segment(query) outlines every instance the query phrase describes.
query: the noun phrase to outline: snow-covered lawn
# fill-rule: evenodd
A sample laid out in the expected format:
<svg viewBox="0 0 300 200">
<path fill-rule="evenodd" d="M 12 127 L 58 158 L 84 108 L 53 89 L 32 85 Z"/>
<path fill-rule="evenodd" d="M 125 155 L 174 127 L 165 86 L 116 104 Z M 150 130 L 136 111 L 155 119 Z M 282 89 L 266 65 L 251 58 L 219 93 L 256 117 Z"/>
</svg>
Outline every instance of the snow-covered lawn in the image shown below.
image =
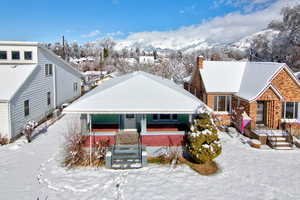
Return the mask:
<svg viewBox="0 0 300 200">
<path fill-rule="evenodd" d="M 0 199 L 38 199 L 68 199 L 124 199 L 132 200 L 149 199 L 153 200 L 160 199 L 238 199 L 249 200 L 258 199 L 267 200 L 275 199 L 279 200 L 300 199 L 300 150 L 283 151 L 267 149 L 253 149 L 246 144 L 242 144 L 237 137 L 230 137 L 224 133 L 221 137 L 223 152 L 220 157 L 216 159 L 221 168 L 221 172 L 212 176 L 201 176 L 185 165 L 175 167 L 152 165 L 141 169 L 133 170 L 122 170 L 118 171 L 101 168 L 100 169 L 90 168 L 70 170 L 61 167 L 61 144 L 63 140 L 63 133 L 66 129 L 66 122 L 70 120 L 70 116 L 66 116 L 48 129 L 48 132 L 40 136 L 30 144 L 24 143 L 22 139 L 15 143 L 0 148 Z"/>
</svg>

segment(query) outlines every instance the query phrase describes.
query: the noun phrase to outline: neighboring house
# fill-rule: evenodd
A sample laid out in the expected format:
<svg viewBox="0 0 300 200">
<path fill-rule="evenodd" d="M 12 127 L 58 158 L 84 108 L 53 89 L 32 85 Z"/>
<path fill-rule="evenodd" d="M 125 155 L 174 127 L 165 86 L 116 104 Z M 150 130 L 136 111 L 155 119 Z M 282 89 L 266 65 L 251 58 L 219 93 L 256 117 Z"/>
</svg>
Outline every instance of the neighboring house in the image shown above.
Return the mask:
<svg viewBox="0 0 300 200">
<path fill-rule="evenodd" d="M 299 82 L 300 80 L 300 72 L 295 72 L 297 73 L 294 73 L 298 80 Z"/>
<path fill-rule="evenodd" d="M 101 79 L 96 80 L 96 85 L 99 85 L 106 81 L 110 80 L 120 75 L 119 74 L 118 72 L 113 72 L 111 73 L 107 73 L 100 78 Z"/>
<path fill-rule="evenodd" d="M 154 64 L 155 63 L 155 59 L 154 56 L 139 56 L 139 63 L 142 64 Z"/>
<path fill-rule="evenodd" d="M 207 111 L 207 106 L 197 98 L 173 82 L 169 80 L 143 72 L 134 72 L 126 75 L 120 76 L 103 83 L 93 90 L 77 100 L 64 110 L 64 113 L 81 113 L 83 135 L 87 135 L 91 138 L 87 140 L 86 147 L 93 146 L 98 140 L 109 140 L 110 145 L 118 144 L 122 144 L 122 140 L 130 140 L 131 137 L 136 138 L 140 138 L 140 140 L 131 141 L 134 146 L 140 143 L 145 146 L 149 154 L 164 147 L 171 146 L 182 146 L 184 136 L 189 127 L 193 114 Z"/>
<path fill-rule="evenodd" d="M 47 49 L 34 42 L 0 41 L 0 135 L 10 138 L 14 138 L 20 134 L 24 126 L 24 124 L 31 120 L 39 121 L 51 114 L 54 109 L 59 107 L 64 103 L 69 102 L 80 96 L 81 74 L 73 68 L 66 62 Z"/>
<path fill-rule="evenodd" d="M 189 84 L 185 84 L 185 88 L 195 95 L 213 109 L 215 114 L 218 115 L 222 123 L 226 125 L 235 124 L 240 126 L 241 122 L 238 120 L 243 118 L 241 114 L 246 114 L 252 119 L 247 128 L 253 129 L 257 128 L 274 129 L 278 129 L 282 128 L 284 124 L 291 123 L 297 124 L 300 112 L 300 86 L 298 81 L 289 67 L 283 63 L 261 62 L 243 62 L 221 61 L 205 61 L 203 57 L 198 57 L 196 66 Z"/>
</svg>

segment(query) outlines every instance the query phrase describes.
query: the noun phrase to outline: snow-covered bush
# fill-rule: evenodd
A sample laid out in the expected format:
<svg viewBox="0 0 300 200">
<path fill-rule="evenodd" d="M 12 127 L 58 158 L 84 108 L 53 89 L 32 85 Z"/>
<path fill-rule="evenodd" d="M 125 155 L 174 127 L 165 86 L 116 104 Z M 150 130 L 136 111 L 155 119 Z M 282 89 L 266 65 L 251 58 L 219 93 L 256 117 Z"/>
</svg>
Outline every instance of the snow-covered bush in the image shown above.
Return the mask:
<svg viewBox="0 0 300 200">
<path fill-rule="evenodd" d="M 23 128 L 23 132 L 29 144 L 31 141 L 31 137 L 35 127 L 39 124 L 38 123 L 32 120 L 30 121 L 29 121 L 25 124 Z"/>
<path fill-rule="evenodd" d="M 186 149 L 192 159 L 197 163 L 205 163 L 210 162 L 215 158 L 220 155 L 222 150 L 220 142 L 218 136 L 218 131 L 216 127 L 212 122 L 212 120 L 208 114 L 201 114 L 198 119 L 195 119 L 193 124 L 191 127 L 191 131 L 188 135 Z"/>
</svg>

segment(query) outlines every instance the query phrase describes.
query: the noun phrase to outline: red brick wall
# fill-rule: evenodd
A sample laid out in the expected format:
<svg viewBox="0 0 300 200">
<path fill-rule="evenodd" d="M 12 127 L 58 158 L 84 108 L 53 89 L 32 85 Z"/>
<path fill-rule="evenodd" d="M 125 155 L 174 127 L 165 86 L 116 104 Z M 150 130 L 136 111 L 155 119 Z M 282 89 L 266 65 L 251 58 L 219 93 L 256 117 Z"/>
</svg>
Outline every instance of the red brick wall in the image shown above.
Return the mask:
<svg viewBox="0 0 300 200">
<path fill-rule="evenodd" d="M 182 146 L 184 141 L 184 135 L 142 135 L 141 140 L 142 144 L 148 146 Z"/>
</svg>

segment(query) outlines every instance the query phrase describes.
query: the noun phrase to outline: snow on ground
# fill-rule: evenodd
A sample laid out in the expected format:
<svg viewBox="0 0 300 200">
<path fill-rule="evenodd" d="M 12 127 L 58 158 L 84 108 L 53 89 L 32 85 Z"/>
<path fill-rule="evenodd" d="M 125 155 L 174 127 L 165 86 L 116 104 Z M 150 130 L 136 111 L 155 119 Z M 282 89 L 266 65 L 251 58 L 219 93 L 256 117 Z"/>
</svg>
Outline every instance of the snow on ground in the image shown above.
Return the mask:
<svg viewBox="0 0 300 200">
<path fill-rule="evenodd" d="M 173 169 L 169 166 L 150 165 L 141 169 L 133 170 L 116 170 L 89 168 L 81 168 L 70 170 L 61 167 L 61 151 L 59 147 L 62 142 L 62 135 L 70 116 L 66 116 L 49 128 L 47 133 L 40 136 L 30 144 L 20 142 L 2 147 L 0 147 L 0 199 L 37 199 L 63 199 L 107 199 L 134 200 L 149 199 L 153 200 L 166 199 L 244 199 L 281 200 L 300 199 L 300 168 L 300 150 L 281 151 L 268 148 L 260 149 L 254 149 L 240 142 L 241 138 L 235 135 L 231 136 L 223 133 L 221 137 L 224 152 L 216 160 L 222 169 L 218 174 L 211 176 L 201 176 L 185 165 L 179 166 Z"/>
</svg>

